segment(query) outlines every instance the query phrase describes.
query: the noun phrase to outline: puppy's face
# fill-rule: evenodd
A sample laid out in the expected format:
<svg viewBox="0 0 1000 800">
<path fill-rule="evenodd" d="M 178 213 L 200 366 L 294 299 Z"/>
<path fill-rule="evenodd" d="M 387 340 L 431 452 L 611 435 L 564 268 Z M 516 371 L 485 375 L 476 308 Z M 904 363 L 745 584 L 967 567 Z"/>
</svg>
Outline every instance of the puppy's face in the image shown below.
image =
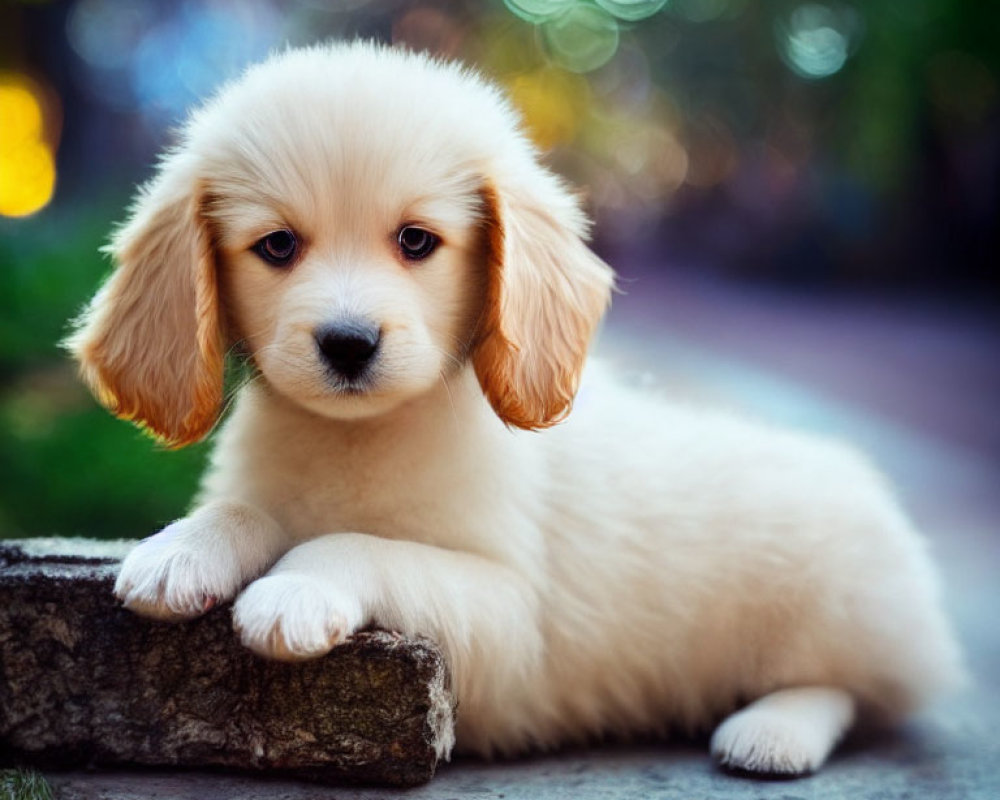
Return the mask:
<svg viewBox="0 0 1000 800">
<path fill-rule="evenodd" d="M 380 414 L 444 379 L 468 358 L 484 299 L 486 264 L 479 177 L 454 158 L 456 146 L 440 141 L 441 149 L 414 159 L 413 140 L 421 130 L 383 131 L 381 141 L 371 142 L 372 131 L 363 125 L 347 126 L 335 144 L 346 156 L 337 159 L 330 141 L 316 136 L 287 153 L 267 125 L 258 125 L 239 139 L 239 147 L 256 151 L 253 186 L 217 178 L 205 194 L 204 213 L 215 236 L 220 274 L 220 293 L 230 335 L 276 391 L 320 414 L 345 418 Z M 325 126 L 320 113 L 315 124 Z M 229 164 L 238 154 L 228 153 Z"/>
<path fill-rule="evenodd" d="M 547 427 L 569 411 L 591 335 L 608 301 L 613 273 L 582 243 L 587 224 L 573 196 L 542 166 L 518 128 L 517 117 L 496 91 L 466 70 L 403 52 L 358 44 L 290 51 L 254 68 L 191 116 L 179 147 L 167 156 L 109 247 L 119 266 L 81 316 L 67 344 L 99 399 L 118 415 L 141 423 L 173 446 L 199 440 L 213 427 L 222 404 L 222 357 L 233 346 L 248 354 L 272 389 L 322 415 L 348 419 L 387 412 L 462 368 L 474 369 L 487 400 L 505 424 L 526 428 Z"/>
</svg>

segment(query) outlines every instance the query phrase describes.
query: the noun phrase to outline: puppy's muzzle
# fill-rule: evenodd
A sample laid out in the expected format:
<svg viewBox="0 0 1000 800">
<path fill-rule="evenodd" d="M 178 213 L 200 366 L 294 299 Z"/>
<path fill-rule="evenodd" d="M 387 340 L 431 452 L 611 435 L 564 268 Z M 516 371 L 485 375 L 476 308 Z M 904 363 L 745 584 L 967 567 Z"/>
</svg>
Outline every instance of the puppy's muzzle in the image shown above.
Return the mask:
<svg viewBox="0 0 1000 800">
<path fill-rule="evenodd" d="M 339 377 L 352 381 L 361 377 L 375 358 L 381 339 L 381 332 L 379 328 L 365 321 L 351 320 L 318 327 L 314 334 L 321 357 L 332 373 Z"/>
</svg>

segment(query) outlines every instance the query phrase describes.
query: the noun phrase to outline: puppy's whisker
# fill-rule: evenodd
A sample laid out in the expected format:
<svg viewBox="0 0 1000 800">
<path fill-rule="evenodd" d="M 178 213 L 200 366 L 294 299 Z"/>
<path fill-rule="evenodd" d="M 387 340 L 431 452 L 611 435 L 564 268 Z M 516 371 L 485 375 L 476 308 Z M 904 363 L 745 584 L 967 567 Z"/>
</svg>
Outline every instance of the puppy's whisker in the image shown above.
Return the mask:
<svg viewBox="0 0 1000 800">
<path fill-rule="evenodd" d="M 270 344 L 259 348 L 251 354 L 254 360 L 259 362 L 259 357 L 263 355 L 273 362 L 278 362 L 287 367 L 291 367 L 292 369 L 305 371 L 304 368 L 306 366 L 301 360 L 289 357 L 286 353 L 284 353 L 279 345 L 275 344 Z M 320 370 L 312 370 L 317 372 Z"/>
<path fill-rule="evenodd" d="M 468 356 L 472 349 L 472 338 L 462 338 L 453 334 L 445 333 L 443 335 L 450 339 L 455 345 L 453 352 L 458 354 L 463 357 Z"/>
<path fill-rule="evenodd" d="M 444 386 L 446 394 L 448 398 L 452 418 L 455 423 L 458 424 L 460 420 L 448 380 L 448 377 L 442 369 L 439 373 L 440 380 Z"/>
<path fill-rule="evenodd" d="M 462 360 L 457 356 L 444 348 L 432 343 L 428 344 L 422 343 L 415 343 L 410 346 L 426 350 L 428 349 L 438 353 L 454 364 L 456 368 L 460 368 L 463 364 Z"/>
</svg>

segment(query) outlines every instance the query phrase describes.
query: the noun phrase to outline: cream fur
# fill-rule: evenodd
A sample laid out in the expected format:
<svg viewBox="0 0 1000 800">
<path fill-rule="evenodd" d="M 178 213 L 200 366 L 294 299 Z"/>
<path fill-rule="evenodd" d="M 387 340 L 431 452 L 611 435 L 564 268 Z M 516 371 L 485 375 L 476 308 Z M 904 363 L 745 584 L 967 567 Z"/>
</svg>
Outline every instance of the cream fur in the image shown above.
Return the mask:
<svg viewBox="0 0 1000 800">
<path fill-rule="evenodd" d="M 150 616 L 177 620 L 195 616 L 218 601 L 235 600 L 234 623 L 246 645 L 266 657 L 307 658 L 322 655 L 364 624 L 435 638 L 447 653 L 459 699 L 458 746 L 466 751 L 510 753 L 605 733 L 704 729 L 753 700 L 717 730 L 712 751 L 727 766 L 766 772 L 802 772 L 818 768 L 858 712 L 893 719 L 961 681 L 960 656 L 939 604 L 937 581 L 924 546 L 875 470 L 841 444 L 761 426 L 718 411 L 683 406 L 624 387 L 597 367 L 589 370 L 574 411 L 563 424 L 539 433 L 568 412 L 588 344 L 609 297 L 612 274 L 582 243 L 588 228 L 575 199 L 538 161 L 502 96 L 471 73 L 418 56 L 359 44 L 289 51 L 253 69 L 195 114 L 112 248 L 121 266 L 81 319 L 70 344 L 105 401 L 117 381 L 152 381 L 161 395 L 130 413 L 175 443 L 191 435 L 182 422 L 205 412 L 203 398 L 173 384 L 219 371 L 216 352 L 175 352 L 209 338 L 190 278 L 211 241 L 225 344 L 245 350 L 259 369 L 219 431 L 195 512 L 138 545 L 123 564 L 115 591 L 128 607 Z M 377 321 L 384 336 L 366 392 L 338 392 L 320 362 L 312 335 L 317 326 L 354 315 Z M 248 249 L 261 237 L 283 227 L 297 231 L 304 246 L 290 269 L 269 267 Z M 441 235 L 442 245 L 426 262 L 406 264 L 395 250 L 394 231 L 415 221 Z M 158 292 L 182 291 L 183 298 L 148 297 L 138 280 L 180 270 L 185 280 L 157 277 Z M 152 304 L 174 309 L 150 325 L 136 323 Z M 176 256 L 183 236 L 190 237 L 188 263 Z"/>
</svg>

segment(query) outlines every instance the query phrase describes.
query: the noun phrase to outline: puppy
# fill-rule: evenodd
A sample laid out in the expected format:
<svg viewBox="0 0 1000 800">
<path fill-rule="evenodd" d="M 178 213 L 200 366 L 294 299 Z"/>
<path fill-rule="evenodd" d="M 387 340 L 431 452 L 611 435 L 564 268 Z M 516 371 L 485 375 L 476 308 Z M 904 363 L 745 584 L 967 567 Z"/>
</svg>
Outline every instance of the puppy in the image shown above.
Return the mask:
<svg viewBox="0 0 1000 800">
<path fill-rule="evenodd" d="M 503 754 L 606 734 L 703 729 L 720 721 L 710 745 L 721 764 L 753 772 L 799 774 L 818 768 L 858 714 L 893 720 L 961 680 L 960 656 L 939 604 L 937 581 L 924 546 L 873 468 L 842 445 L 745 422 L 728 414 L 672 405 L 592 374 L 571 417 L 589 343 L 609 300 L 614 273 L 586 247 L 587 223 L 575 197 L 543 166 L 499 91 L 459 66 L 365 43 L 287 51 L 252 69 L 194 113 L 109 246 L 118 266 L 78 320 L 68 345 L 100 402 L 178 448 L 211 432 L 223 406 L 223 361 L 228 349 L 244 352 L 255 372 L 216 435 L 213 456 L 192 513 L 139 544 L 124 562 L 114 591 L 130 610 L 156 619 L 185 620 L 232 599 L 234 626 L 246 647 L 267 658 L 303 659 L 319 657 L 368 624 L 434 638 L 446 652 L 459 702 L 457 741 L 463 751 Z"/>
</svg>

